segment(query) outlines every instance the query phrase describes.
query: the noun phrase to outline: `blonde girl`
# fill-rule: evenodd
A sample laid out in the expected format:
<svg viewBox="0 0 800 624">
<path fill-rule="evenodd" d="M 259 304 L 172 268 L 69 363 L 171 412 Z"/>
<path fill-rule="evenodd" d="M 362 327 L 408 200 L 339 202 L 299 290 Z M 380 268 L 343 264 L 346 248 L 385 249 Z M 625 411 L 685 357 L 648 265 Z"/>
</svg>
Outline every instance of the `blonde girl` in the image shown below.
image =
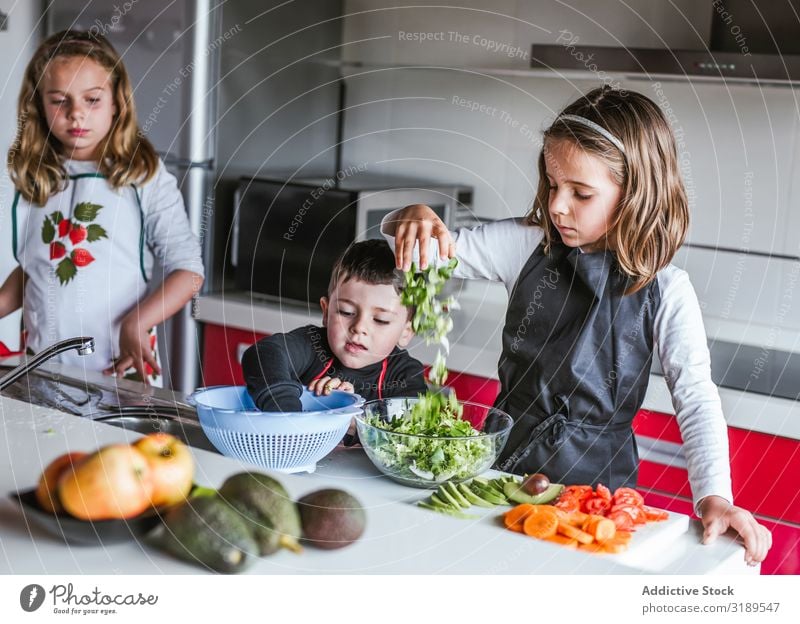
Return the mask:
<svg viewBox="0 0 800 624">
<path fill-rule="evenodd" d="M 18 104 L 18 133 L 7 162 L 16 193 L 11 207 L 13 252 L 19 264 L 0 289 L 0 317 L 22 307 L 28 350 L 35 352 L 60 339 L 84 334 L 96 337 L 96 352 L 87 358 L 68 353 L 61 355 L 61 361 L 112 374 L 132 372 L 145 381 L 158 379 L 160 371 L 155 351 L 154 327 L 183 307 L 202 284 L 204 274 L 197 238 L 192 234 L 175 178 L 167 171 L 152 146 L 138 129 L 130 80 L 118 54 L 103 35 L 65 30 L 42 42 L 26 69 Z M 164 281 L 156 286 L 149 282 L 155 256 L 163 267 Z"/>
<path fill-rule="evenodd" d="M 459 257 L 458 277 L 503 281 L 509 294 L 499 367 L 501 389 L 496 405 L 511 414 L 516 423 L 497 466 L 515 473 L 545 472 L 554 482 L 573 484 L 603 484 L 613 489 L 637 485 L 638 455 L 631 424 L 645 397 L 654 350 L 661 361 L 683 438 L 695 508 L 704 525 L 706 543 L 732 526 L 744 539 L 748 564 L 762 562 L 771 546 L 771 534 L 746 511 L 733 505 L 726 426 L 717 389 L 710 378 L 710 359 L 698 301 L 686 273 L 669 263 L 684 239 L 688 223 L 688 208 L 671 129 L 658 107 L 644 95 L 604 87 L 590 92 L 567 107 L 544 133 L 543 149 L 539 159 L 539 182 L 533 208 L 525 218 L 504 220 L 451 234 L 429 206 L 413 205 L 387 216 L 383 231 L 394 240 L 398 267 L 408 269 L 417 243 L 423 267 L 435 255 Z"/>
</svg>

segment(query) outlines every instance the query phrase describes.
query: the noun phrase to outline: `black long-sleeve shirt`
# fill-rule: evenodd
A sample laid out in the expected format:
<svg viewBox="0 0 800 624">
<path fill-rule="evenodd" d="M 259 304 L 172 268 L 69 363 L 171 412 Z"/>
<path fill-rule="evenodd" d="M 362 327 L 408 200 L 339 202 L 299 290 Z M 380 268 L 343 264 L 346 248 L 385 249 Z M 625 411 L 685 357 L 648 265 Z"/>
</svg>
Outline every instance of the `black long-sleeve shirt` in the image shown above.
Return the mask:
<svg viewBox="0 0 800 624">
<path fill-rule="evenodd" d="M 358 369 L 345 368 L 333 355 L 328 343 L 325 329 L 311 324 L 286 333 L 278 333 L 262 339 L 247 349 L 242 360 L 243 371 L 248 390 L 257 407 L 264 411 L 301 411 L 300 396 L 303 389 L 323 371 L 328 363 L 332 362 L 325 375 L 352 383 L 355 392 L 367 400 L 379 398 L 379 382 L 383 361 Z M 406 350 L 395 347 L 386 359 L 387 366 L 380 394 L 384 398 L 406 396 L 415 397 L 426 390 L 422 364 L 410 356 Z"/>
</svg>

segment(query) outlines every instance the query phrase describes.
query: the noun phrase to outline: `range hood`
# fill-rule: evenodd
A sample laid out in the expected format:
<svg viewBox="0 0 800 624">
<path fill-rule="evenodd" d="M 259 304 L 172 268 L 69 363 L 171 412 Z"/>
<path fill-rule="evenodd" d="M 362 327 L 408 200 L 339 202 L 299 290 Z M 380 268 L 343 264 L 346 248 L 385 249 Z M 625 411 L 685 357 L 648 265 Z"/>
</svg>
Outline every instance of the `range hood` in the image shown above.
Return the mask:
<svg viewBox="0 0 800 624">
<path fill-rule="evenodd" d="M 561 33 L 554 45 L 532 45 L 531 67 L 539 69 L 583 71 L 685 78 L 699 77 L 740 82 L 800 83 L 800 0 L 713 0 L 710 8 L 712 12 L 711 31 L 707 45 L 694 49 L 638 48 L 581 45 L 579 37 Z"/>
</svg>

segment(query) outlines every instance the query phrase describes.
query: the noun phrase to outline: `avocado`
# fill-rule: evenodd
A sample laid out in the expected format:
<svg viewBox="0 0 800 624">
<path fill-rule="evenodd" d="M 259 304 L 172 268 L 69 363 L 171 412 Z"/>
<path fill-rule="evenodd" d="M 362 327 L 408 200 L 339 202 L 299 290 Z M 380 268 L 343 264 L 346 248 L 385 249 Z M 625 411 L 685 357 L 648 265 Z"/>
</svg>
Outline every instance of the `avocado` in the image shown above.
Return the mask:
<svg viewBox="0 0 800 624">
<path fill-rule="evenodd" d="M 366 524 L 366 514 L 358 500 L 348 493 L 337 489 L 324 489 L 307 494 L 298 501 L 304 539 L 317 547 L 325 549 L 334 549 L 346 546 L 356 541 L 363 534 Z"/>
<path fill-rule="evenodd" d="M 253 558 L 258 552 L 258 546 L 251 535 L 248 528 L 235 510 L 217 495 L 190 498 L 183 504 L 171 509 L 164 518 L 165 527 L 159 544 L 168 552 L 181 559 L 204 566 L 223 573 L 233 573 L 241 571 L 251 563 Z"/>
<path fill-rule="evenodd" d="M 237 509 L 242 519 L 252 532 L 259 546 L 259 551 L 262 556 L 271 554 L 283 547 L 298 553 L 302 550 L 298 542 L 302 531 L 298 509 L 283 486 L 276 480 L 266 474 L 242 472 L 229 477 L 219 490 L 219 495 Z"/>
<path fill-rule="evenodd" d="M 517 482 L 507 482 L 504 486 L 505 495 L 512 501 L 522 504 L 526 503 L 531 504 L 546 504 L 556 499 L 560 494 L 564 487 L 562 484 L 552 484 L 543 493 L 536 495 L 531 495 L 526 493 Z"/>
</svg>

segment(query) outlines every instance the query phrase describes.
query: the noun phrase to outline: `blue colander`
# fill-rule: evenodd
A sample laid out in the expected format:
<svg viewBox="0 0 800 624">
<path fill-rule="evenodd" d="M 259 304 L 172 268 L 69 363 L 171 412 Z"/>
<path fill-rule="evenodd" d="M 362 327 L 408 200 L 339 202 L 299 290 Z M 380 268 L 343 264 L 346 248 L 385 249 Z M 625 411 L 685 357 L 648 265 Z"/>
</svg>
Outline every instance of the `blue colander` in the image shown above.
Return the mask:
<svg viewBox="0 0 800 624">
<path fill-rule="evenodd" d="M 327 396 L 317 396 L 305 389 L 301 396 L 302 412 L 263 412 L 256 408 L 245 386 L 217 386 L 198 389 L 186 399 L 196 408 L 201 426 L 211 443 L 224 455 L 252 463 L 267 469 L 285 472 L 314 472 L 317 462 L 333 450 L 345 434 L 353 417 L 360 413 L 364 400 L 358 395 L 336 391 Z"/>
</svg>

